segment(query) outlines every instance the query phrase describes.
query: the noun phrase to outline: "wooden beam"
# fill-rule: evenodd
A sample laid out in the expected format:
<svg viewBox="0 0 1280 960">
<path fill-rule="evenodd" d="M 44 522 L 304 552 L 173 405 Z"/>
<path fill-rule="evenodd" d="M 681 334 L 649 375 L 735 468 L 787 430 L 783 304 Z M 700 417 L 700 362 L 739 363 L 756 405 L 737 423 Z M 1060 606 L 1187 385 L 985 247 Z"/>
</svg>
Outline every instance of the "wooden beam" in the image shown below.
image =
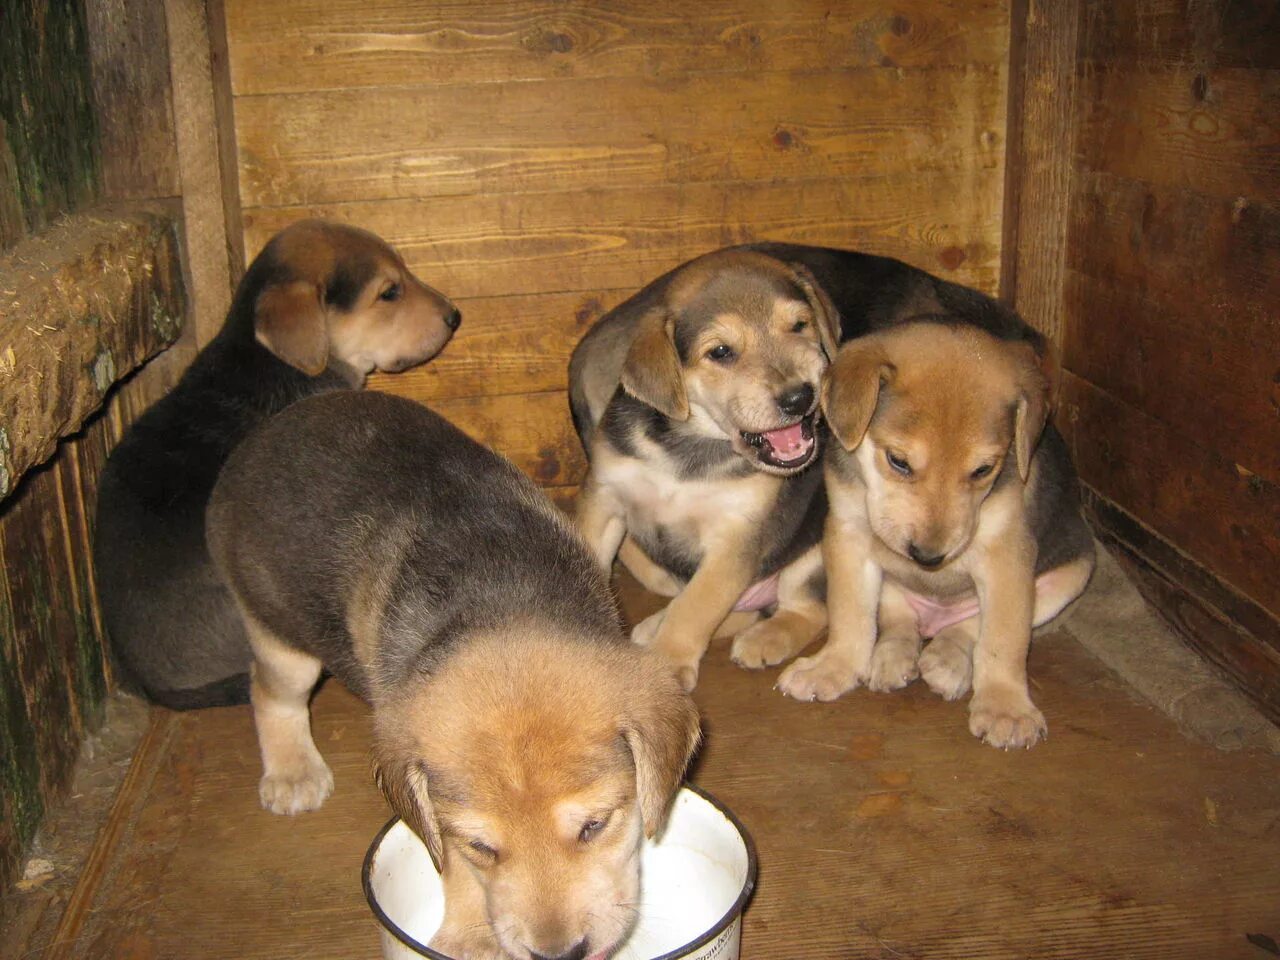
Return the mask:
<svg viewBox="0 0 1280 960">
<path fill-rule="evenodd" d="M 108 216 L 103 212 L 66 218 L 37 237 L 27 238 L 0 260 L 0 492 L 1 498 L 16 486 L 23 473 L 51 456 L 58 440 L 74 430 L 99 407 L 108 389 L 177 337 L 182 327 L 184 308 L 174 217 L 163 209 L 151 207 Z"/>
<path fill-rule="evenodd" d="M 1000 295 L 1051 341 L 1055 354 L 1060 351 L 1067 240 L 1067 219 L 1071 191 L 1080 0 L 1014 0 L 1011 22 L 1010 77 L 1004 219 Z"/>
<path fill-rule="evenodd" d="M 219 138 L 219 113 L 217 108 L 207 12 L 203 0 L 165 0 L 164 7 L 167 16 L 178 162 L 181 178 L 185 262 L 194 347 L 203 346 L 221 329 L 230 305 L 233 285 L 223 189 L 223 176 Z"/>
</svg>

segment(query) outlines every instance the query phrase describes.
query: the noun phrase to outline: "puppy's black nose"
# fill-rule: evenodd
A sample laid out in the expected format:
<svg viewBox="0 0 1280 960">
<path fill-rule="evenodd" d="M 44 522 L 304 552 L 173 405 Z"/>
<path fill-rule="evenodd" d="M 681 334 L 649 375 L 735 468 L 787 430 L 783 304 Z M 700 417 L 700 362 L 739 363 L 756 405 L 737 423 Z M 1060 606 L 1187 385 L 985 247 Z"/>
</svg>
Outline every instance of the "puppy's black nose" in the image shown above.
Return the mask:
<svg viewBox="0 0 1280 960">
<path fill-rule="evenodd" d="M 908 553 L 911 559 L 923 567 L 930 569 L 936 568 L 941 565 L 945 558 L 945 554 L 927 555 L 920 551 L 916 544 L 910 543 L 908 546 Z"/>
<path fill-rule="evenodd" d="M 462 316 L 460 311 L 454 306 L 449 313 L 444 318 L 444 323 L 448 326 L 450 330 L 457 330 L 462 321 Z"/>
<path fill-rule="evenodd" d="M 812 385 L 805 383 L 791 388 L 776 397 L 777 406 L 785 414 L 791 416 L 801 416 L 807 413 L 812 406 L 815 394 Z"/>
<path fill-rule="evenodd" d="M 588 944 L 586 938 L 580 941 L 567 952 L 554 956 L 545 956 L 531 951 L 531 960 L 582 960 L 587 956 Z"/>
</svg>

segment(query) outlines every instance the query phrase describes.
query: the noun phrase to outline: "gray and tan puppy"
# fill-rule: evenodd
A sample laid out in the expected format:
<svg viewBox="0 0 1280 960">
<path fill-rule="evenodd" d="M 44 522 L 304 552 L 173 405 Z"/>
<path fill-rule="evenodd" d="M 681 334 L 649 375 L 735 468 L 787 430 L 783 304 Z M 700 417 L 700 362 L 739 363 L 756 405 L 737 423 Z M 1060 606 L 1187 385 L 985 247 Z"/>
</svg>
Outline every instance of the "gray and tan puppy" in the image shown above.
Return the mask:
<svg viewBox="0 0 1280 960">
<path fill-rule="evenodd" d="M 230 457 L 211 496 L 207 537 L 218 570 L 238 602 L 253 649 L 252 700 L 264 768 L 259 791 L 264 807 L 281 814 L 317 808 L 332 790 L 333 778 L 310 736 L 308 700 L 324 669 L 373 705 L 377 780 L 392 806 L 418 833 L 445 874 L 447 915 L 433 946 L 455 957 L 577 960 L 604 956 L 630 929 L 637 911 L 640 838 L 657 833 L 698 737 L 697 711 L 659 659 L 625 641 L 607 584 L 572 526 L 514 466 L 413 401 L 371 393 L 336 393 L 299 402 L 251 435 Z"/>
<path fill-rule="evenodd" d="M 780 676 L 779 689 L 801 700 L 831 700 L 862 683 L 882 692 L 904 686 L 919 675 L 943 697 L 956 700 L 971 689 L 970 730 L 998 747 L 1032 746 L 1048 729 L 1027 688 L 1026 660 L 1032 628 L 1051 619 L 1084 590 L 1094 565 L 1093 542 L 1079 508 L 1077 480 L 1064 443 L 1051 424 L 1047 426 L 1048 388 L 1032 343 L 998 339 L 976 326 L 953 322 L 911 322 L 846 343 L 829 371 L 822 404 L 836 439 L 825 459 L 829 512 L 824 539 L 830 621 L 829 640 L 814 656 L 798 659 Z M 921 641 L 933 638 L 921 655 Z"/>
<path fill-rule="evenodd" d="M 714 634 L 738 632 L 731 654 L 744 666 L 761 667 L 795 653 L 816 637 L 824 625 L 819 544 L 822 522 L 821 472 L 807 469 L 818 461 L 821 439 L 817 400 L 822 374 L 839 341 L 839 316 L 805 267 L 760 252 L 738 249 L 707 254 L 666 275 L 602 318 L 575 349 L 570 366 L 570 390 L 575 422 L 591 463 L 579 502 L 578 522 L 602 569 L 609 570 L 617 554 L 647 588 L 673 598 L 666 608 L 636 627 L 632 638 L 657 650 L 671 663 L 686 690 L 695 686 L 699 663 Z M 771 618 L 754 623 L 761 608 L 773 609 Z"/>
</svg>

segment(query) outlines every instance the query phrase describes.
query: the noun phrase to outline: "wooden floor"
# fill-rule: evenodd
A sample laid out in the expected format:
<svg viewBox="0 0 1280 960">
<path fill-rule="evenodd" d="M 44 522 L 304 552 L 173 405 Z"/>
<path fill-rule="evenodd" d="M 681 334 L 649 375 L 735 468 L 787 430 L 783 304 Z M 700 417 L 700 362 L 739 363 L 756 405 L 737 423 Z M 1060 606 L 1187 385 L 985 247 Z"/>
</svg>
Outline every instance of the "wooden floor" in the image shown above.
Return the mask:
<svg viewBox="0 0 1280 960">
<path fill-rule="evenodd" d="M 1257 752 L 1222 753 L 1184 738 L 1170 721 L 1141 702 L 1067 634 L 1038 639 L 1030 661 L 1034 696 L 1050 721 L 1050 739 L 1029 752 L 1003 753 L 982 745 L 968 735 L 963 705 L 943 703 L 918 684 L 891 696 L 862 691 L 831 705 L 795 703 L 773 691 L 774 673 L 747 673 L 729 664 L 725 646 L 712 647 L 696 694 L 705 716 L 706 744 L 692 778 L 729 804 L 753 833 L 761 859 L 758 890 L 745 918 L 744 958 L 763 958 L 1234 958 L 1264 960 L 1280 937 L 1280 760 Z M 292 819 L 271 816 L 257 805 L 258 756 L 247 707 L 180 715 L 158 711 L 48 958 L 238 958 L 376 958 L 379 944 L 360 889 L 360 863 L 371 837 L 389 815 L 368 776 L 369 723 L 364 707 L 334 682 L 318 694 L 313 711 L 316 740 L 336 774 L 336 793 L 321 811 Z"/>
</svg>

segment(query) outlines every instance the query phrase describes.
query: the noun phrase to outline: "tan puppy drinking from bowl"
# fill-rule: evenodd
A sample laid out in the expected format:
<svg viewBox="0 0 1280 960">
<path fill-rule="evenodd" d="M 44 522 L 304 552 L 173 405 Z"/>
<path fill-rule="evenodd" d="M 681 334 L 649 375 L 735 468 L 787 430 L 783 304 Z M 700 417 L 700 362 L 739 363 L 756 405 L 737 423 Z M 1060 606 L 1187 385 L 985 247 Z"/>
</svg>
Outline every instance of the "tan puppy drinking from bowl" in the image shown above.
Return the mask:
<svg viewBox="0 0 1280 960">
<path fill-rule="evenodd" d="M 1047 419 L 1047 386 L 1031 344 L 1000 340 L 970 324 L 920 321 L 906 323 L 845 344 L 829 371 L 822 406 L 836 439 L 824 462 L 830 508 L 822 548 L 828 584 L 829 640 L 816 655 L 797 660 L 779 677 L 780 690 L 801 700 L 831 700 L 862 683 L 882 692 L 902 687 L 918 676 L 946 699 L 958 699 L 972 687 L 970 731 L 995 747 L 1029 747 L 1047 733 L 1046 721 L 1027 691 L 1026 660 L 1032 628 L 1051 619 L 1084 590 L 1094 565 L 1093 541 L 1079 509 L 1077 481 L 1065 444 Z M 921 655 L 921 641 L 933 638 Z"/>
<path fill-rule="evenodd" d="M 298 402 L 254 433 L 232 454 L 214 490 L 208 513 L 208 540 L 216 565 L 240 607 L 254 652 L 251 694 L 264 767 L 259 796 L 268 810 L 291 814 L 319 807 L 333 788 L 333 778 L 310 736 L 308 699 L 324 669 L 373 705 L 377 779 L 389 802 L 424 841 L 445 878 L 446 915 L 432 948 L 465 960 L 579 960 L 601 958 L 628 934 L 637 915 L 640 839 L 658 832 L 698 736 L 697 711 L 658 656 L 631 645 L 622 634 L 608 585 L 583 541 L 544 495 L 505 460 L 413 401 L 371 393 L 335 393 Z"/>
</svg>

